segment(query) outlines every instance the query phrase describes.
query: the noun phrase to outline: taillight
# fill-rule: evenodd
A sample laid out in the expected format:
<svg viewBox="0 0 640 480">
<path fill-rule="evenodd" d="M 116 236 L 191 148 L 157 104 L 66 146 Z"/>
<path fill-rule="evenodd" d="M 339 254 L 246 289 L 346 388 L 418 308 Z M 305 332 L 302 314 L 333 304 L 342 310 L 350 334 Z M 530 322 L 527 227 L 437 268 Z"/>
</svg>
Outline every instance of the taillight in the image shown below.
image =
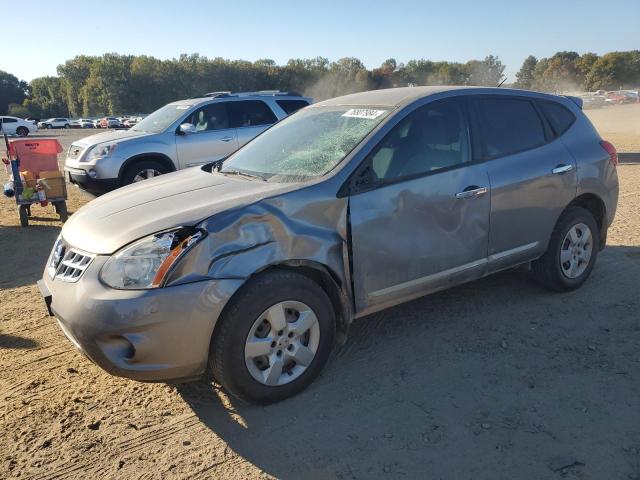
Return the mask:
<svg viewBox="0 0 640 480">
<path fill-rule="evenodd" d="M 618 155 L 616 150 L 613 144 L 607 141 L 601 139 L 600 143 L 601 147 L 608 153 L 610 158 L 610 162 L 615 166 L 619 165 L 618 164 Z"/>
</svg>

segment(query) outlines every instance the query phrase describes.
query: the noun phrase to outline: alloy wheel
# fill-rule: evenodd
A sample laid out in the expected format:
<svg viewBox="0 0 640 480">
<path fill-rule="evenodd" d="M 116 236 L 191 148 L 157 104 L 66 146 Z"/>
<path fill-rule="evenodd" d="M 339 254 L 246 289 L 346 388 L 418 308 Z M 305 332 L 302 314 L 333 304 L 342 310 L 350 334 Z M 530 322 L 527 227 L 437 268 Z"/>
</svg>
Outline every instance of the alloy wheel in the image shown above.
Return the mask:
<svg viewBox="0 0 640 480">
<path fill-rule="evenodd" d="M 151 178 L 161 175 L 161 172 L 157 170 L 153 169 L 144 169 L 136 174 L 133 179 L 133 183 L 138 182 Z"/>
</svg>

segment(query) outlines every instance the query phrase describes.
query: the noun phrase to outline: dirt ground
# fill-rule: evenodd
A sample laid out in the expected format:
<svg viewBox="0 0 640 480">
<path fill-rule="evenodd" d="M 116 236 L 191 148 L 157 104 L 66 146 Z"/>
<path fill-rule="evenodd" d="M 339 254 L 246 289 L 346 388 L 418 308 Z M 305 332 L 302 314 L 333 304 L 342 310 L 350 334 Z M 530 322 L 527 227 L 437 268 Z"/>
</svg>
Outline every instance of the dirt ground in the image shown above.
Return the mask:
<svg viewBox="0 0 640 480">
<path fill-rule="evenodd" d="M 0 206 L 0 478 L 321 478 L 356 479 L 385 478 L 525 478 L 640 479 L 640 164 L 619 165 L 621 189 L 617 217 L 610 232 L 608 248 L 601 255 L 590 279 L 579 291 L 557 295 L 538 288 L 524 273 L 505 272 L 356 321 L 346 346 L 337 352 L 319 379 L 300 396 L 266 408 L 241 405 L 213 385 L 199 383 L 176 386 L 137 383 L 107 375 L 77 352 L 46 312 L 35 285 L 60 226 L 51 210 L 34 207 L 33 227 L 20 229 L 15 204 L 4 198 Z M 640 151 L 640 104 L 589 111 L 600 131 L 623 151 Z M 92 197 L 71 187 L 69 205 L 72 212 Z M 55 132 L 65 146 L 87 132 Z"/>
</svg>

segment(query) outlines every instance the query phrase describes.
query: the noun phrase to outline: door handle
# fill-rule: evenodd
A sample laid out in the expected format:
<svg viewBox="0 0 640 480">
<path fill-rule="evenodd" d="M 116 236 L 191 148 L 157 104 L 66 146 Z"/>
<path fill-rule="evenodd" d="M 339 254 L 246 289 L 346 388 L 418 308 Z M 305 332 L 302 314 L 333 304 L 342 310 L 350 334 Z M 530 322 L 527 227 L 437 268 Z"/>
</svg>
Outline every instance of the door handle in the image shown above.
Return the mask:
<svg viewBox="0 0 640 480">
<path fill-rule="evenodd" d="M 227 136 L 222 138 L 221 137 L 221 141 L 226 142 L 228 142 L 233 139 L 233 137 Z"/>
<path fill-rule="evenodd" d="M 463 199 L 480 197 L 488 192 L 488 187 L 481 187 L 471 186 L 473 187 L 468 187 L 463 191 L 455 194 L 456 199 Z"/>
<path fill-rule="evenodd" d="M 569 164 L 570 165 L 564 164 L 562 164 L 557 166 L 552 170 L 552 174 L 562 174 L 570 171 L 573 169 L 573 165 Z"/>
</svg>

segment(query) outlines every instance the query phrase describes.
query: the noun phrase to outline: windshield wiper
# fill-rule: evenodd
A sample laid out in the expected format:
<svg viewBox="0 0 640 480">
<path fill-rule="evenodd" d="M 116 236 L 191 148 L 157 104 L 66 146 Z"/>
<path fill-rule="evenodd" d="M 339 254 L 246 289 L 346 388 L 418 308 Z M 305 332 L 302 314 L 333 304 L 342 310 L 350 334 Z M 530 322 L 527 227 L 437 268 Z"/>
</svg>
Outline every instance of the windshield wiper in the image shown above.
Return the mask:
<svg viewBox="0 0 640 480">
<path fill-rule="evenodd" d="M 236 175 L 241 176 L 246 178 L 257 179 L 262 180 L 260 181 L 265 181 L 267 180 L 263 177 L 259 175 L 255 174 L 251 174 L 243 171 L 237 170 L 228 170 L 218 172 L 227 175 Z"/>
</svg>

